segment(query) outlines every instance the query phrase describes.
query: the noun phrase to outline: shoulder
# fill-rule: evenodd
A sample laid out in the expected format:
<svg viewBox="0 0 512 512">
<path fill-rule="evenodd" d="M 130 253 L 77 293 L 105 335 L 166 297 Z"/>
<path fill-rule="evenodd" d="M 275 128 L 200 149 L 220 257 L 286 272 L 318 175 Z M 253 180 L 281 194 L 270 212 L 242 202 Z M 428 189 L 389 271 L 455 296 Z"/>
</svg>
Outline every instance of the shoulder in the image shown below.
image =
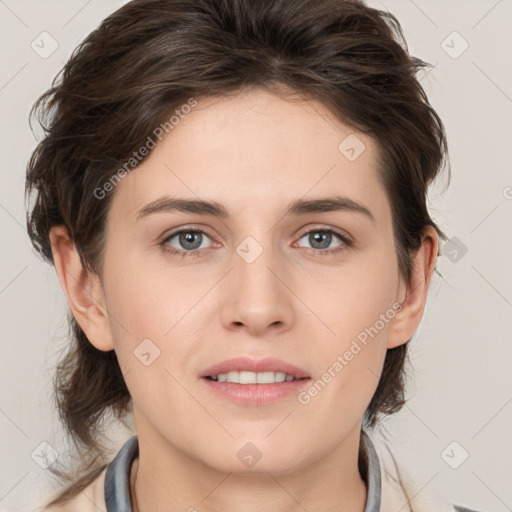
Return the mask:
<svg viewBox="0 0 512 512">
<path fill-rule="evenodd" d="M 485 512 L 448 501 L 424 488 L 416 481 L 412 472 L 398 464 L 390 449 L 389 444 L 380 432 L 365 430 L 372 442 L 378 456 L 381 473 L 381 503 L 380 512 L 395 512 L 399 509 L 403 512 Z"/>
<path fill-rule="evenodd" d="M 86 475 L 86 481 L 79 487 L 84 489 L 67 501 L 59 504 L 50 505 L 53 500 L 62 493 L 63 489 L 37 501 L 44 504 L 36 509 L 32 508 L 30 512 L 94 512 L 106 510 L 106 502 L 110 502 L 115 510 L 130 510 L 129 480 L 132 464 L 138 453 L 138 437 L 134 435 L 127 440 L 123 440 L 120 449 L 110 463 L 98 468 L 94 475 Z"/>
<path fill-rule="evenodd" d="M 55 505 L 46 505 L 59 495 L 61 491 L 57 492 L 53 491 L 50 495 L 45 496 L 43 500 L 39 500 L 44 503 L 36 508 L 32 508 L 30 512 L 96 512 L 99 510 L 106 510 L 104 494 L 104 487 L 106 467 L 88 486 L 67 502 Z"/>
</svg>

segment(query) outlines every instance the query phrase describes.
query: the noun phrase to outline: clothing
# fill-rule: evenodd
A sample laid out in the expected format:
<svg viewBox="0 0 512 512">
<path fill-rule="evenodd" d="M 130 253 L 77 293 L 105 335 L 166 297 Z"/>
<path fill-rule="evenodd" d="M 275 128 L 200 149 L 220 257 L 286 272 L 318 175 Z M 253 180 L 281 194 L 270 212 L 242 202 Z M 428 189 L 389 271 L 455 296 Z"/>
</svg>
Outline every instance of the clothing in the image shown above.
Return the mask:
<svg viewBox="0 0 512 512">
<path fill-rule="evenodd" d="M 132 465 L 139 453 L 138 439 L 136 434 L 126 441 L 113 460 L 88 487 L 71 501 L 61 507 L 38 508 L 35 512 L 113 512 L 132 512 L 130 493 L 130 474 Z M 368 433 L 362 428 L 359 455 L 359 469 L 367 487 L 367 499 L 364 512 L 406 512 L 410 511 L 407 498 L 398 482 L 397 474 L 392 471 L 394 465 L 384 466 L 384 460 L 385 450 L 379 451 L 380 457 L 373 441 Z M 459 505 L 446 503 L 436 498 L 415 496 L 414 501 L 413 512 L 479 512 Z M 414 492 L 406 494 L 414 496 Z"/>
</svg>

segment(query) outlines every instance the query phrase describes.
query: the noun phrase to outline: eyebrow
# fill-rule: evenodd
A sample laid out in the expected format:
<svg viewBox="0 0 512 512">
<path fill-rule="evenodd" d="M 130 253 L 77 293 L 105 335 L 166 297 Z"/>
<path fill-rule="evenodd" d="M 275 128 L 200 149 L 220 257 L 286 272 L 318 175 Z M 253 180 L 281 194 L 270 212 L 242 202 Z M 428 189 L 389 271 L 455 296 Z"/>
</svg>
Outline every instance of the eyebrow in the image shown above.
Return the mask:
<svg viewBox="0 0 512 512">
<path fill-rule="evenodd" d="M 208 215 L 223 218 L 229 217 L 229 213 L 225 206 L 215 201 L 211 201 L 166 197 L 162 197 L 146 205 L 140 209 L 137 215 L 137 221 L 143 218 L 156 213 L 165 213 L 180 212 L 203 215 Z M 306 199 L 298 199 L 291 202 L 285 211 L 284 216 L 297 216 L 315 213 L 342 211 L 358 213 L 367 217 L 371 222 L 375 224 L 376 220 L 370 210 L 360 203 L 344 196 L 333 196 L 324 198 L 304 200 Z"/>
</svg>

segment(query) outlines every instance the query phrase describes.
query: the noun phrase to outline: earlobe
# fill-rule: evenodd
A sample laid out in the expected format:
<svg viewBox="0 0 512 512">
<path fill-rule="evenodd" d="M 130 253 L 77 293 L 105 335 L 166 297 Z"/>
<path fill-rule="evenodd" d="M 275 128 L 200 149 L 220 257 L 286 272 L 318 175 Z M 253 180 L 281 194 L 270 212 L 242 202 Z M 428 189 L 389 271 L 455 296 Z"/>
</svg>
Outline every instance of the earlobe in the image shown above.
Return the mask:
<svg viewBox="0 0 512 512">
<path fill-rule="evenodd" d="M 74 317 L 93 346 L 99 350 L 106 351 L 114 349 L 114 347 L 104 292 L 99 276 L 83 268 L 79 255 L 73 243 L 70 239 L 67 229 L 63 226 L 55 226 L 50 231 L 50 240 L 55 267 L 59 281 Z"/>
<path fill-rule="evenodd" d="M 411 279 L 405 286 L 405 296 L 401 302 L 402 306 L 400 310 L 395 317 L 391 326 L 387 344 L 387 348 L 393 348 L 403 344 L 409 341 L 420 324 L 424 311 L 432 275 L 435 269 L 437 259 L 439 243 L 439 238 L 437 233 L 433 227 L 427 226 L 424 230 L 422 237 L 422 244 L 416 253 L 413 257 L 413 265 Z"/>
</svg>

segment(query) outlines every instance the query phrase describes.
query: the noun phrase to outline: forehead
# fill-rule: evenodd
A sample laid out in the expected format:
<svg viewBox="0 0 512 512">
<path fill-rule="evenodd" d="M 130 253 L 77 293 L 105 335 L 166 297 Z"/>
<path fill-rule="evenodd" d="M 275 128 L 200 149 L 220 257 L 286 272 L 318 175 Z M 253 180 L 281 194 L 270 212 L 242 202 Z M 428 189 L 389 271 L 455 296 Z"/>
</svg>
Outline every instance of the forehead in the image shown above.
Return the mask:
<svg viewBox="0 0 512 512">
<path fill-rule="evenodd" d="M 112 207 L 125 217 L 135 220 L 136 212 L 146 204 L 165 195 L 216 200 L 224 204 L 229 203 L 233 210 L 262 212 L 262 207 L 269 210 L 304 196 L 315 197 L 336 194 L 347 196 L 359 202 L 371 204 L 374 211 L 388 208 L 386 197 L 378 173 L 378 146 L 372 138 L 353 129 L 333 116 L 323 104 L 294 97 L 283 97 L 261 89 L 250 89 L 229 97 L 202 98 L 186 115 L 182 115 L 168 132 L 140 165 L 128 173 L 117 186 Z"/>
</svg>

